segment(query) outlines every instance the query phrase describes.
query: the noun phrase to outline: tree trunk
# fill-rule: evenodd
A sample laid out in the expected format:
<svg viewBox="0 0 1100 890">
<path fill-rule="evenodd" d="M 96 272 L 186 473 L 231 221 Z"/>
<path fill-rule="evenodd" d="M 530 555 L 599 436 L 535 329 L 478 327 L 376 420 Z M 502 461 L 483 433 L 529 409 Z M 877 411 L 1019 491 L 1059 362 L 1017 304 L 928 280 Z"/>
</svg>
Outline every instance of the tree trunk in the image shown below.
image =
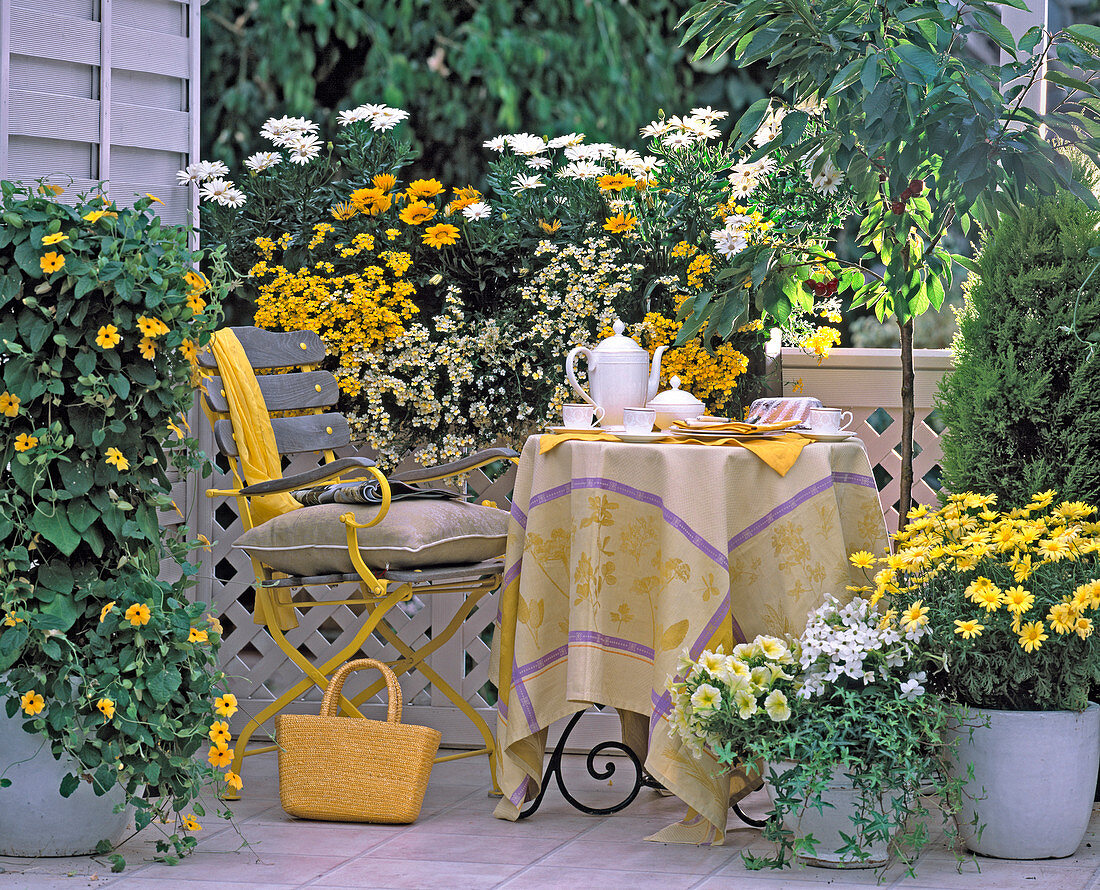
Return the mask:
<svg viewBox="0 0 1100 890">
<path fill-rule="evenodd" d="M 913 433 L 915 410 L 913 352 L 914 317 L 899 325 L 900 335 L 902 423 L 901 430 L 901 463 L 900 490 L 898 506 L 899 517 L 898 524 L 899 530 L 904 527 L 911 503 L 911 495 L 913 480 Z"/>
</svg>

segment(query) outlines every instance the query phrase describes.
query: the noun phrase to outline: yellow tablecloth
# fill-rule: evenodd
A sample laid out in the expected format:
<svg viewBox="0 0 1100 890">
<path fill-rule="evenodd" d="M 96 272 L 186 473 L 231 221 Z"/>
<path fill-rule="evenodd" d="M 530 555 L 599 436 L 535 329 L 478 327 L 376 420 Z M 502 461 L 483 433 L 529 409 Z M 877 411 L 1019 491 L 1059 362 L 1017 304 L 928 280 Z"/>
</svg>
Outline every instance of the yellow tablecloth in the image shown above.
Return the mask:
<svg viewBox="0 0 1100 890">
<path fill-rule="evenodd" d="M 680 833 L 705 842 L 722 843 L 730 800 L 730 777 L 714 760 L 697 760 L 668 734 L 669 697 L 665 686 L 685 649 L 694 659 L 703 649 L 748 640 L 758 633 L 800 633 L 807 614 L 827 592 L 843 596 L 846 585 L 864 582 L 849 566 L 846 554 L 861 549 L 883 554 L 888 537 L 868 458 L 859 441 L 809 444 L 783 478 L 744 449 L 707 446 L 567 441 L 541 456 L 537 435 L 526 442 L 517 474 L 491 671 L 500 692 L 497 739 L 504 795 L 494 815 L 513 820 L 541 782 L 548 725 L 596 702 L 645 716 L 649 719 L 646 769 L 701 816 L 702 831 Z"/>
</svg>

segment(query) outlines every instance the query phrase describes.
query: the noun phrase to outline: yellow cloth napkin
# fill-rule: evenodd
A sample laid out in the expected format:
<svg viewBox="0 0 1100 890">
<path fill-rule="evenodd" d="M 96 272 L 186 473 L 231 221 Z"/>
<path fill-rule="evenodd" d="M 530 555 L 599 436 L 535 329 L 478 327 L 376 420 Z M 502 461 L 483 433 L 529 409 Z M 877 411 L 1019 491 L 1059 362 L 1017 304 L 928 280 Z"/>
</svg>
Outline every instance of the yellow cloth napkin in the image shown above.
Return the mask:
<svg viewBox="0 0 1100 890">
<path fill-rule="evenodd" d="M 560 433 L 548 433 L 541 435 L 539 453 L 544 454 L 563 442 L 571 440 L 618 442 L 622 441 L 614 434 L 599 430 L 579 430 Z"/>
<path fill-rule="evenodd" d="M 794 434 L 787 434 L 778 437 L 742 438 L 734 436 L 729 437 L 696 439 L 685 433 L 679 433 L 675 441 L 695 444 L 740 446 L 747 449 L 781 476 L 785 476 L 797 460 L 803 448 L 813 440 Z"/>
<path fill-rule="evenodd" d="M 744 435 L 757 433 L 782 431 L 798 424 L 802 421 L 795 420 L 766 424 L 755 425 L 737 421 L 732 421 L 721 423 L 707 422 L 696 419 L 677 422 L 672 428 L 672 432 L 681 432 L 687 430 L 693 430 L 717 432 L 731 432 Z"/>
<path fill-rule="evenodd" d="M 216 359 L 223 386 L 245 482 L 250 485 L 283 477 L 281 463 L 268 411 L 253 370 L 238 337 L 229 329 L 221 329 L 212 336 L 211 349 Z M 249 505 L 253 524 L 258 525 L 274 517 L 299 508 L 301 504 L 287 492 L 251 498 Z"/>
</svg>

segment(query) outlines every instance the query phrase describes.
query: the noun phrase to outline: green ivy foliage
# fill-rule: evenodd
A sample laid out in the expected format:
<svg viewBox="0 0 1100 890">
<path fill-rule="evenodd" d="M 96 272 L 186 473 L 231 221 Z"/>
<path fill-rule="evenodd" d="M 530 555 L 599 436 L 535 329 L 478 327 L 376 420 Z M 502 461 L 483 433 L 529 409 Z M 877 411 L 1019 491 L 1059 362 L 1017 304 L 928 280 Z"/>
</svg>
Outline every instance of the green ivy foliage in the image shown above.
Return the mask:
<svg viewBox="0 0 1100 890">
<path fill-rule="evenodd" d="M 172 509 L 168 468 L 186 473 L 204 462 L 181 414 L 191 404 L 191 357 L 218 321 L 220 290 L 194 271 L 204 256 L 189 249 L 185 229 L 164 225 L 151 209 L 156 199 L 148 195 L 125 209 L 100 196 L 79 196 L 73 207 L 58 200 L 51 186 L 2 183 L 0 191 L 0 466 L 8 468 L 0 478 L 0 696 L 10 717 L 20 711 L 27 731 L 45 734 L 55 754 L 70 753 L 100 795 L 120 784 L 137 811 L 138 828 L 189 807 L 201 815 L 198 794 L 216 774 L 194 758 L 208 736 L 223 679 L 215 664 L 220 627 L 183 595 L 195 568 L 185 557 L 196 544 L 163 537 L 157 512 Z M 168 830 L 160 845 L 169 858 L 190 848 L 194 838 Z M 183 576 L 176 584 L 158 580 L 162 558 L 182 566 Z M 80 778 L 70 774 L 59 790 L 71 794 Z M 7 766 L 0 751 L 0 777 Z"/>
<path fill-rule="evenodd" d="M 975 272 L 965 286 L 966 303 L 958 318 L 960 330 L 954 346 L 954 367 L 939 386 L 938 407 L 948 427 L 942 439 L 944 480 L 948 490 L 996 493 L 1000 509 L 1022 506 L 1036 492 L 1054 488 L 1065 500 L 1100 501 L 1100 358 L 1093 345 L 1074 336 L 1071 330 L 1092 331 L 1100 320 L 1100 279 L 1095 275 L 1082 287 L 1097 262 L 1088 252 L 1100 246 L 1100 213 L 1065 193 L 1022 209 L 1018 219 L 1006 219 L 985 238 Z"/>
<path fill-rule="evenodd" d="M 219 157 L 235 168 L 246 155 L 269 147 L 255 136 L 265 118 L 290 114 L 325 120 L 335 110 L 382 102 L 408 111 L 415 123 L 415 143 L 425 162 L 411 174 L 484 187 L 486 159 L 481 143 L 497 134 L 524 130 L 547 136 L 582 131 L 590 142 L 634 143 L 639 123 L 655 118 L 660 107 L 674 114 L 702 104 L 737 112 L 767 93 L 756 72 L 732 72 L 725 62 L 692 64 L 678 42 L 675 24 L 691 4 L 685 0 L 550 0 L 443 3 L 426 0 L 367 0 L 361 3 L 319 3 L 304 0 L 211 0 L 202 10 L 203 157 Z"/>
</svg>

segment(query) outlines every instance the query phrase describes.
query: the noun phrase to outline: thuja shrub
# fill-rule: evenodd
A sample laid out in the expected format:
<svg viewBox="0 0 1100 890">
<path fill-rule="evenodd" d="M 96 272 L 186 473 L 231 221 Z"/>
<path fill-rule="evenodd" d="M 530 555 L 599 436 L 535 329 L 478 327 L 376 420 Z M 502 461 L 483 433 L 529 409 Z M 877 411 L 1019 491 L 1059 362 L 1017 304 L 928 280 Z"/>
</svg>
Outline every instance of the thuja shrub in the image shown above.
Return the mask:
<svg viewBox="0 0 1100 890">
<path fill-rule="evenodd" d="M 1002 509 L 1025 505 L 1033 493 L 1054 489 L 1066 500 L 1094 502 L 1100 497 L 1100 351 L 1084 339 L 1100 319 L 1100 273 L 1089 276 L 1097 262 L 1088 251 L 1100 245 L 1100 213 L 1088 209 L 1080 200 L 1065 193 L 1022 209 L 1018 218 L 1003 217 L 998 227 L 986 236 L 977 260 L 977 269 L 964 287 L 965 305 L 959 313 L 959 332 L 953 345 L 953 369 L 940 383 L 937 404 L 948 427 L 942 439 L 944 482 L 949 491 L 979 491 L 996 494 Z"/>
<path fill-rule="evenodd" d="M 59 787 L 66 797 L 85 779 L 100 795 L 120 784 L 135 807 L 138 828 L 157 820 L 161 851 L 170 859 L 192 846 L 205 785 L 239 781 L 213 769 L 228 762 L 228 732 L 223 719 L 236 705 L 223 694 L 224 677 L 215 666 L 221 628 L 201 603 L 189 602 L 184 593 L 195 570 L 186 555 L 195 544 L 163 536 L 157 512 L 174 508 L 167 471 L 171 464 L 184 473 L 203 463 L 182 415 L 191 400 L 191 360 L 218 321 L 222 282 L 198 271 L 204 255 L 190 251 L 185 229 L 163 225 L 152 209 L 158 199 L 148 194 L 127 209 L 99 196 L 80 196 L 72 207 L 58 200 L 59 186 L 0 183 L 0 487 L 0 698 L 9 717 L 21 715 L 26 731 L 43 735 L 56 755 L 67 751 L 78 765 Z M 173 584 L 157 579 L 164 559 L 182 566 L 182 578 Z M 195 758 L 213 741 L 207 765 Z M 0 775 L 9 766 L 0 750 Z"/>
</svg>

